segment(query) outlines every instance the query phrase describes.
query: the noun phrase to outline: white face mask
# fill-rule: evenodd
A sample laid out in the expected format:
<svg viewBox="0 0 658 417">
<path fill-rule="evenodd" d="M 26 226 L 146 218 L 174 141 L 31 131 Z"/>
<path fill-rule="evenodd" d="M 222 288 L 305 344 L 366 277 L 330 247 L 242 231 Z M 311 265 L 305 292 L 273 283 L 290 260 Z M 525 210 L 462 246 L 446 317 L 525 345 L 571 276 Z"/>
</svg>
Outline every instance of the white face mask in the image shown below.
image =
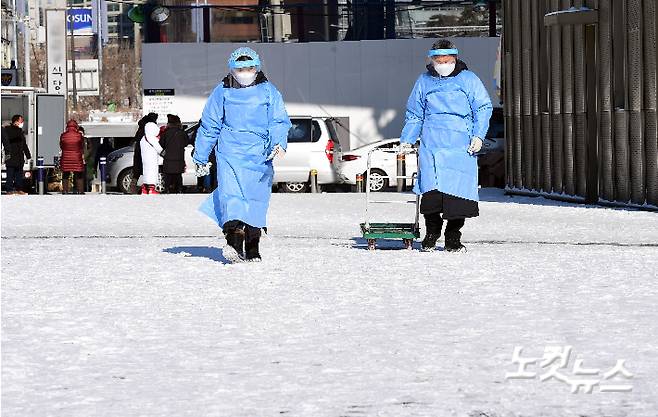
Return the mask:
<svg viewBox="0 0 658 417">
<path fill-rule="evenodd" d="M 18 124 L 17 127 L 20 127 L 18 128 L 23 129 L 24 125 L 24 123 L 22 122 Z"/>
<path fill-rule="evenodd" d="M 255 81 L 257 74 L 256 72 L 246 72 L 248 71 L 238 72 L 237 71 L 233 73 L 234 78 L 243 86 L 249 86 Z"/>
<path fill-rule="evenodd" d="M 433 65 L 436 72 L 440 75 L 445 77 L 446 76 L 450 75 L 454 70 L 456 65 L 455 63 L 451 63 L 441 64 L 434 63 Z"/>
</svg>

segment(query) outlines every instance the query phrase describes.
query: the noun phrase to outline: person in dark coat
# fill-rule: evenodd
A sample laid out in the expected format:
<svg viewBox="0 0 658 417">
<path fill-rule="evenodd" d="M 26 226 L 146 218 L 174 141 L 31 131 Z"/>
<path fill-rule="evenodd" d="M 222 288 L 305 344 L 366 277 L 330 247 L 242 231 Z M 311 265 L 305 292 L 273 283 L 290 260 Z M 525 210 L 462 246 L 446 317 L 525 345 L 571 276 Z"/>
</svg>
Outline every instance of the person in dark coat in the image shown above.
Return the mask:
<svg viewBox="0 0 658 417">
<path fill-rule="evenodd" d="M 11 125 L 4 128 L 3 143 L 5 151 L 5 164 L 7 173 L 6 186 L 6 190 L 8 194 L 26 194 L 23 190 L 23 167 L 26 161 L 31 159 L 30 151 L 26 142 L 26 138 L 23 130 L 24 122 L 23 116 L 19 115 L 13 115 Z"/>
<path fill-rule="evenodd" d="M 103 157 L 107 158 L 109 154 L 115 150 L 113 146 L 113 138 L 100 138 L 100 142 L 96 150 L 94 160 L 93 170 L 95 172 L 100 169 L 100 159 Z"/>
<path fill-rule="evenodd" d="M 164 150 L 163 161 L 163 169 L 165 184 L 165 193 L 182 193 L 182 173 L 185 172 L 185 159 L 184 161 L 185 147 L 189 144 L 189 139 L 182 127 L 180 118 L 176 115 L 168 114 L 168 123 L 167 128 L 161 136 L 160 143 Z"/>
<path fill-rule="evenodd" d="M 75 182 L 77 194 L 84 194 L 84 181 L 85 183 L 84 172 L 85 164 L 83 155 L 84 151 L 84 139 L 79 129 L 78 123 L 74 120 L 69 120 L 66 126 L 66 130 L 60 137 L 60 145 L 61 151 L 60 166 L 62 173 L 63 194 L 68 194 L 70 190 L 69 182 L 72 176 Z"/>
<path fill-rule="evenodd" d="M 136 184 L 143 171 L 141 156 L 141 151 L 140 142 L 145 133 L 145 125 L 150 122 L 156 123 L 157 125 L 158 114 L 151 112 L 138 121 L 138 129 L 135 134 L 134 139 L 133 168 L 132 166 L 132 181 L 131 188 L 133 193 L 135 193 Z"/>
</svg>

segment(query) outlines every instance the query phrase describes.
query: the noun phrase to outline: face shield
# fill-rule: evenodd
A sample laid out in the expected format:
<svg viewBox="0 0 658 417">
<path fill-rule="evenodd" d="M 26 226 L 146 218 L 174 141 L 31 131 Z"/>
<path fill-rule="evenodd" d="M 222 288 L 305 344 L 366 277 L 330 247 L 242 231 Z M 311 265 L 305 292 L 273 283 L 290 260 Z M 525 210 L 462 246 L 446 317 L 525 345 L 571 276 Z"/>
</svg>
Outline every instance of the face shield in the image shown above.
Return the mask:
<svg viewBox="0 0 658 417">
<path fill-rule="evenodd" d="M 261 64 L 258 54 L 250 48 L 244 47 L 235 50 L 228 59 L 228 66 L 232 75 L 241 85 L 246 86 L 251 85 L 255 80 Z"/>
<path fill-rule="evenodd" d="M 456 62 L 456 57 L 458 54 L 458 50 L 454 48 L 452 49 L 436 49 L 428 51 L 428 59 L 435 70 L 439 75 L 444 77 L 449 75 L 455 70 Z"/>
</svg>

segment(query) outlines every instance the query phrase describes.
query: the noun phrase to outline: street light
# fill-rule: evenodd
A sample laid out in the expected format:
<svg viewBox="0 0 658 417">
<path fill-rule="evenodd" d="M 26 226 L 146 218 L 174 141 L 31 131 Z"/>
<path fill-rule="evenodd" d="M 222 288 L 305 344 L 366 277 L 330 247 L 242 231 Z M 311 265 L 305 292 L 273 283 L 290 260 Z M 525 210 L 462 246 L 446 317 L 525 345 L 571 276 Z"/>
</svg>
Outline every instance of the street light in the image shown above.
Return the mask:
<svg viewBox="0 0 658 417">
<path fill-rule="evenodd" d="M 166 21 L 169 17 L 171 12 L 170 11 L 167 7 L 160 6 L 156 6 L 153 10 L 150 15 L 151 19 L 155 22 L 158 23 L 162 23 Z"/>
</svg>

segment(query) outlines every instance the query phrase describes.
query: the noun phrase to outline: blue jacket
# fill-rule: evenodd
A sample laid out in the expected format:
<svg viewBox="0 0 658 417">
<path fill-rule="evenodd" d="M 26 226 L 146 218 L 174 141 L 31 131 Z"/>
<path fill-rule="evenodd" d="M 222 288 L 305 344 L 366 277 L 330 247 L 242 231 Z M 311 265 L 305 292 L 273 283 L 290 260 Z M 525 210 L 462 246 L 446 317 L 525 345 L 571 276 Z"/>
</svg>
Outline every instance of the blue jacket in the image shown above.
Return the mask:
<svg viewBox="0 0 658 417">
<path fill-rule="evenodd" d="M 400 138 L 401 142 L 414 144 L 420 138 L 418 179 L 414 188 L 415 193 L 420 194 L 433 190 L 474 201 L 478 201 L 478 181 L 477 158 L 467 152 L 472 135 L 484 139 L 487 132 L 492 111 L 492 105 L 485 87 L 477 76 L 458 61 L 456 69 L 450 76 L 442 77 L 426 72 L 417 79 L 408 101 L 404 127 Z"/>
<path fill-rule="evenodd" d="M 265 160 L 276 145 L 287 148 L 287 137 L 291 124 L 285 109 L 282 97 L 276 87 L 265 79 L 263 82 L 245 88 L 233 88 L 224 83 L 217 86 L 207 101 L 197 133 L 193 158 L 198 163 L 206 163 L 212 148 L 216 146 L 216 159 L 218 187 L 206 201 L 201 205 L 200 210 L 206 214 L 221 227 L 229 220 L 238 220 L 255 227 L 266 227 L 266 217 L 270 199 L 273 175 L 272 162 Z"/>
</svg>

